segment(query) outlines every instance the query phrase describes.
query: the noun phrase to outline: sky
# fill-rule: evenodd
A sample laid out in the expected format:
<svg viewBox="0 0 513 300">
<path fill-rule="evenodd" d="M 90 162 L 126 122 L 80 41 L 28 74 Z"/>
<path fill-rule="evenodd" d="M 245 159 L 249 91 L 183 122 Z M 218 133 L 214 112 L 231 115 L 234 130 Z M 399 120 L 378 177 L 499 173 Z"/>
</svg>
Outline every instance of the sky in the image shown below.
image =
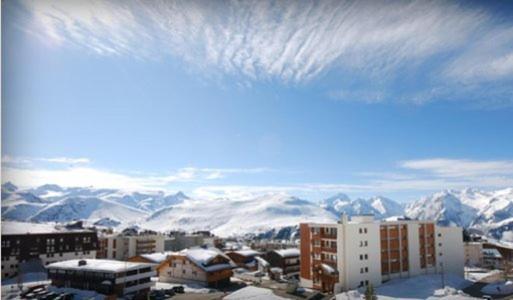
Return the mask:
<svg viewBox="0 0 513 300">
<path fill-rule="evenodd" d="M 283 192 L 313 200 L 344 192 L 353 198 L 382 195 L 405 203 L 439 190 L 468 188 L 495 189 L 513 186 L 513 3 L 505 1 L 386 1 L 301 1 L 221 1 L 10 1 L 2 1 L 2 178 L 24 188 L 50 183 L 66 186 L 87 186 L 142 190 L 183 191 L 192 196 L 202 198 L 227 197 L 250 197 L 260 193 Z"/>
</svg>

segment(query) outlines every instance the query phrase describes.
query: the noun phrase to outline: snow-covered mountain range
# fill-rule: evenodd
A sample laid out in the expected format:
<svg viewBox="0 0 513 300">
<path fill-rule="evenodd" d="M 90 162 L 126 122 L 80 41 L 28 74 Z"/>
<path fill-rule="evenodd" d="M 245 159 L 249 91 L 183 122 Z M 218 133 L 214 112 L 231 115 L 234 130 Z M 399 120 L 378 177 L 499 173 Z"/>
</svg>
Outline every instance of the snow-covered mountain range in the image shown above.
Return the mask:
<svg viewBox="0 0 513 300">
<path fill-rule="evenodd" d="M 293 226 L 297 226 L 299 222 L 335 222 L 343 212 L 349 215 L 366 214 L 374 214 L 376 218 L 384 218 L 401 215 L 417 219 L 433 219 L 442 224 L 451 224 L 478 229 L 498 239 L 513 240 L 513 188 L 491 191 L 483 191 L 471 189 L 443 191 L 420 199 L 405 206 L 387 198 L 379 196 L 368 199 L 350 199 L 347 195 L 339 194 L 318 202 L 304 200 L 286 194 L 276 193 L 243 200 L 222 198 L 210 200 L 193 199 L 180 192 L 175 194 L 167 194 L 163 192 L 131 192 L 114 189 L 72 188 L 64 188 L 57 185 L 45 185 L 30 189 L 19 189 L 11 183 L 4 183 L 2 187 L 2 220 L 11 220 L 41 222 L 66 222 L 79 219 L 98 225 L 121 227 L 135 225 L 154 230 L 210 230 L 219 235 L 224 236 L 252 233 L 264 233 Z"/>
</svg>

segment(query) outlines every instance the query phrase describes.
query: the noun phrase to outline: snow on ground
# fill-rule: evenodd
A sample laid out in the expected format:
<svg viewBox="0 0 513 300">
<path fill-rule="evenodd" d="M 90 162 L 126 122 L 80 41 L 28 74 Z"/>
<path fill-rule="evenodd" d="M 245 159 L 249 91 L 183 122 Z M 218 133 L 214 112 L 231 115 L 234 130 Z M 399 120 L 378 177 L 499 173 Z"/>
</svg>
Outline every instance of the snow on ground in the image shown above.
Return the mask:
<svg viewBox="0 0 513 300">
<path fill-rule="evenodd" d="M 183 286 L 184 288 L 185 293 L 189 293 L 206 294 L 211 292 L 215 292 L 217 290 L 210 289 L 203 286 L 199 284 L 189 283 L 173 283 L 157 282 L 158 278 L 152 278 L 152 281 L 155 281 L 155 285 L 154 289 L 158 290 L 165 289 L 170 289 L 176 286 Z"/>
<path fill-rule="evenodd" d="M 25 283 L 33 283 L 42 281 L 47 282 L 47 273 L 45 272 L 37 272 L 33 273 L 27 273 L 23 274 L 21 280 Z M 3 280 L 2 280 L 1 284 L 4 285 L 16 285 L 18 280 L 20 280 L 16 277 L 12 277 L 14 278 L 10 278 Z"/>
<path fill-rule="evenodd" d="M 468 280 L 475 281 L 479 281 L 487 277 L 499 274 L 502 271 L 498 270 L 492 270 L 476 268 L 467 268 L 465 269 L 466 279 Z"/>
<path fill-rule="evenodd" d="M 380 286 L 375 288 L 376 294 L 393 298 L 412 299 L 425 299 L 434 295 L 435 292 L 442 287 L 441 275 L 437 274 L 432 274 L 430 275 L 423 275 L 402 279 L 394 279 Z M 445 286 L 451 287 L 455 289 L 460 290 L 472 284 L 471 282 L 457 276 L 450 274 L 445 274 Z"/>
<path fill-rule="evenodd" d="M 499 295 L 506 295 L 513 294 L 513 281 L 504 281 L 496 283 L 491 283 L 485 286 L 481 289 L 481 292 L 486 293 L 484 294 Z"/>
<path fill-rule="evenodd" d="M 288 299 L 276 295 L 269 289 L 251 286 L 248 286 L 236 291 L 225 297 L 222 299 L 229 300 L 247 300 L 245 299 L 254 300 L 277 300 Z"/>
</svg>

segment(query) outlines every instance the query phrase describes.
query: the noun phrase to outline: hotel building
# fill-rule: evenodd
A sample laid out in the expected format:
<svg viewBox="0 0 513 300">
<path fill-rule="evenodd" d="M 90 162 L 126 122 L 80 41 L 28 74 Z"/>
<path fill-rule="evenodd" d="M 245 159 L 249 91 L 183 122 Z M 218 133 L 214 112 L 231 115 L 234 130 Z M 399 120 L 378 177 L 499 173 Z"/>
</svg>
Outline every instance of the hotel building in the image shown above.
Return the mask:
<svg viewBox="0 0 513 300">
<path fill-rule="evenodd" d="M 422 274 L 451 273 L 463 276 L 464 264 L 464 256 L 462 230 L 460 227 L 441 227 L 430 221 L 420 221 L 404 219 L 396 219 L 392 221 L 377 221 L 371 216 L 355 216 L 349 221 L 346 215 L 342 215 L 340 222 L 331 224 L 301 223 L 300 228 L 301 243 L 300 272 L 300 279 L 303 286 L 328 292 L 349 290 L 366 286 L 370 284 L 377 286 L 390 279 L 408 277 Z"/>
</svg>

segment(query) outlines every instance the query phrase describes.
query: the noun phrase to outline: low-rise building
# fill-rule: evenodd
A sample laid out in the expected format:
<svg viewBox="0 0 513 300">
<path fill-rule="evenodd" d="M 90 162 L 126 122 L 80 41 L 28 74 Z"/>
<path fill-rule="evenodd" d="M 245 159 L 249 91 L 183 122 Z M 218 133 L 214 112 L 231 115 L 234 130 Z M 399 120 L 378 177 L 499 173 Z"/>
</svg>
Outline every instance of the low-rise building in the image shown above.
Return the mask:
<svg viewBox="0 0 513 300">
<path fill-rule="evenodd" d="M 200 231 L 192 233 L 188 233 L 179 231 L 175 231 L 169 233 L 165 240 L 164 249 L 166 251 L 180 251 L 184 249 L 201 246 L 214 246 L 215 242 L 215 238 L 210 232 L 206 231 Z"/>
<path fill-rule="evenodd" d="M 251 249 L 245 249 L 243 250 L 239 250 L 231 251 L 224 253 L 239 267 L 244 268 L 251 271 L 254 271 L 258 269 L 258 262 L 256 259 L 257 256 L 262 255 L 259 252 Z"/>
<path fill-rule="evenodd" d="M 96 231 L 89 229 L 84 229 L 81 223 L 74 224 L 74 226 L 67 226 L 65 225 L 57 226 L 49 224 L 29 223 L 9 221 L 2 221 L 1 257 L 2 279 L 16 276 L 23 270 L 22 265 L 26 264 L 39 265 L 42 271 L 44 266 L 55 262 L 77 258 L 95 258 L 98 247 L 98 241 Z"/>
<path fill-rule="evenodd" d="M 482 266 L 486 268 L 494 269 L 498 269 L 502 268 L 503 264 L 502 265 L 503 258 L 500 252 L 495 248 L 483 248 L 482 251 L 483 262 Z"/>
<path fill-rule="evenodd" d="M 166 282 L 181 282 L 183 283 L 192 282 L 211 287 L 220 287 L 230 284 L 230 279 L 233 274 L 232 270 L 235 266 L 233 265 L 228 257 L 214 248 L 192 248 L 176 252 L 168 256 L 165 262 L 158 268 L 159 276 L 159 281 Z"/>
<path fill-rule="evenodd" d="M 135 256 L 131 257 L 126 261 L 133 262 L 147 263 L 155 265 L 155 269 L 157 270 L 157 275 L 159 275 L 158 273 L 158 269 L 164 264 L 169 255 L 173 254 L 173 252 L 160 252 L 156 253 L 152 253 L 142 254 Z"/>
<path fill-rule="evenodd" d="M 101 258 L 121 260 L 126 260 L 131 257 L 137 256 L 143 254 L 149 253 L 164 252 L 164 245 L 165 235 L 159 233 L 148 231 L 137 232 L 133 231 L 126 231 L 120 233 L 106 234 L 99 237 L 99 242 L 101 247 L 99 254 L 97 258 Z"/>
<path fill-rule="evenodd" d="M 92 290 L 108 296 L 121 297 L 132 295 L 138 299 L 145 299 L 150 289 L 155 283 L 151 281 L 151 277 L 156 275 L 153 265 L 145 263 L 122 262 L 122 261 L 98 259 L 90 259 L 78 260 L 71 260 L 54 263 L 47 266 L 47 273 L 52 285 L 59 287 L 73 288 L 83 290 Z"/>
<path fill-rule="evenodd" d="M 328 292 L 354 289 L 370 285 L 379 286 L 382 282 L 395 278 L 409 277 L 421 274 L 450 273 L 463 277 L 464 265 L 464 255 L 462 227 L 444 227 L 438 226 L 432 221 L 418 221 L 402 218 L 386 221 L 376 221 L 371 215 L 355 216 L 349 221 L 347 216 L 343 215 L 340 222 L 332 224 L 300 223 L 301 248 L 301 284 L 306 287 L 322 290 Z"/>
<path fill-rule="evenodd" d="M 273 250 L 268 252 L 265 257 L 266 261 L 269 263 L 271 268 L 281 268 L 281 274 L 286 277 L 296 277 L 299 275 L 300 267 L 300 250 L 296 248 L 290 248 L 286 249 Z"/>
<path fill-rule="evenodd" d="M 481 267 L 483 264 L 483 254 L 482 250 L 483 250 L 482 242 L 465 242 L 464 244 L 465 258 L 465 265 L 471 267 Z"/>
</svg>

